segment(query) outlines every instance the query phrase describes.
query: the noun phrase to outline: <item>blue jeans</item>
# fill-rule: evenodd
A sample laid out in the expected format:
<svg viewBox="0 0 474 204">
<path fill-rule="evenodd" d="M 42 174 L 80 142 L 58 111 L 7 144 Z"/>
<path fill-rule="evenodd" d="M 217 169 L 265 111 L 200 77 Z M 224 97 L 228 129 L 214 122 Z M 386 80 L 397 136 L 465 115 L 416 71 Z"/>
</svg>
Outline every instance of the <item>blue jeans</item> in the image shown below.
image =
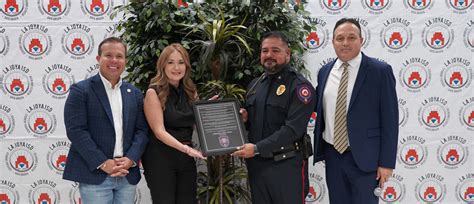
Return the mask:
<svg viewBox="0 0 474 204">
<path fill-rule="evenodd" d="M 113 177 L 107 176 L 104 182 L 98 185 L 94 185 L 81 183 L 79 185 L 79 190 L 83 204 L 130 204 L 134 203 L 135 199 L 136 191 L 136 185 L 132 185 L 127 181 L 126 177 Z"/>
</svg>

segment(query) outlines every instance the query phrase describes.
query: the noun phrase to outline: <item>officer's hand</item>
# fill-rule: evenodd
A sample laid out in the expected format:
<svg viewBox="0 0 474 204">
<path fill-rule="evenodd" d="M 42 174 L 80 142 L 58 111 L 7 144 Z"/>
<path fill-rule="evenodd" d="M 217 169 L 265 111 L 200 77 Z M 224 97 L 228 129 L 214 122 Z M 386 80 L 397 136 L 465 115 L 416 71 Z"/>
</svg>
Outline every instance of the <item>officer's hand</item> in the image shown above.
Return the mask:
<svg viewBox="0 0 474 204">
<path fill-rule="evenodd" d="M 242 108 L 240 108 L 240 111 L 239 111 L 243 120 L 243 122 L 247 122 L 248 118 L 248 111 L 247 113 L 246 109 Z"/>
<path fill-rule="evenodd" d="M 238 147 L 237 146 L 237 151 L 236 151 L 230 155 L 244 158 L 250 158 L 255 156 L 254 148 L 254 144 L 250 143 L 247 143 L 242 146 Z"/>
</svg>

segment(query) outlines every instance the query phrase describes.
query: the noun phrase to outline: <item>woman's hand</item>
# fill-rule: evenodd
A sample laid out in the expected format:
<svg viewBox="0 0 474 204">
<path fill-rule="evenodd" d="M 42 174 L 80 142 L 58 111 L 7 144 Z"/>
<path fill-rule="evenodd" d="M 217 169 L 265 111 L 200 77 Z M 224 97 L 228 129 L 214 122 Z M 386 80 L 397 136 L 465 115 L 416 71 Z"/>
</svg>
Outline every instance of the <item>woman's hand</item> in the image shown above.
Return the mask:
<svg viewBox="0 0 474 204">
<path fill-rule="evenodd" d="M 206 159 L 207 159 L 207 158 L 203 156 L 201 152 L 187 145 L 183 145 L 185 146 L 185 153 L 190 156 L 195 158 Z"/>
</svg>

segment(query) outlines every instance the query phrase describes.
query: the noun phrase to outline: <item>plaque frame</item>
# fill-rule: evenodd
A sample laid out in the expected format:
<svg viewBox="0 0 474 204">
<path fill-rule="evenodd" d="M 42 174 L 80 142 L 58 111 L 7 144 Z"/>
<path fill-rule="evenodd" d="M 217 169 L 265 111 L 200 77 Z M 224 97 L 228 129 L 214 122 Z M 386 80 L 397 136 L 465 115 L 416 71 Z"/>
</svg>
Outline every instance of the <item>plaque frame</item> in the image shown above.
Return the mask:
<svg viewBox="0 0 474 204">
<path fill-rule="evenodd" d="M 225 99 L 221 100 L 212 100 L 200 101 L 192 103 L 196 123 L 196 127 L 201 148 L 203 155 L 208 156 L 216 156 L 231 153 L 237 150 L 237 148 L 248 142 L 247 135 L 240 113 L 240 106 L 237 99 Z M 210 126 L 204 123 L 203 123 L 203 114 L 206 114 L 207 119 L 204 122 L 210 122 L 209 120 L 219 121 L 218 123 L 222 122 L 222 120 L 218 120 L 224 116 L 228 119 L 232 117 L 231 123 L 236 123 L 235 126 L 217 127 L 217 129 L 223 128 L 224 130 L 217 132 L 211 130 L 215 127 L 207 128 Z M 211 111 L 221 111 L 219 115 L 213 115 Z M 224 107 L 229 109 L 223 109 L 218 107 Z M 221 110 L 227 110 L 224 114 Z M 220 126 L 224 124 L 216 124 Z"/>
</svg>

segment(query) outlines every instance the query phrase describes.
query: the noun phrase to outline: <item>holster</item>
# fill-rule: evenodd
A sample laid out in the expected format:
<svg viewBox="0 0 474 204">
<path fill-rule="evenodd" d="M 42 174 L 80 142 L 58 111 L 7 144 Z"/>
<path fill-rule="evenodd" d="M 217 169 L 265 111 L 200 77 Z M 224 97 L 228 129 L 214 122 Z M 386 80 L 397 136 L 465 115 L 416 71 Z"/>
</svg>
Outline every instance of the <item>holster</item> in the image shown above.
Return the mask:
<svg viewBox="0 0 474 204">
<path fill-rule="evenodd" d="M 311 137 L 307 134 L 306 133 L 300 141 L 300 150 L 302 155 L 304 159 L 307 159 L 313 155 L 313 146 L 311 141 Z"/>
</svg>

